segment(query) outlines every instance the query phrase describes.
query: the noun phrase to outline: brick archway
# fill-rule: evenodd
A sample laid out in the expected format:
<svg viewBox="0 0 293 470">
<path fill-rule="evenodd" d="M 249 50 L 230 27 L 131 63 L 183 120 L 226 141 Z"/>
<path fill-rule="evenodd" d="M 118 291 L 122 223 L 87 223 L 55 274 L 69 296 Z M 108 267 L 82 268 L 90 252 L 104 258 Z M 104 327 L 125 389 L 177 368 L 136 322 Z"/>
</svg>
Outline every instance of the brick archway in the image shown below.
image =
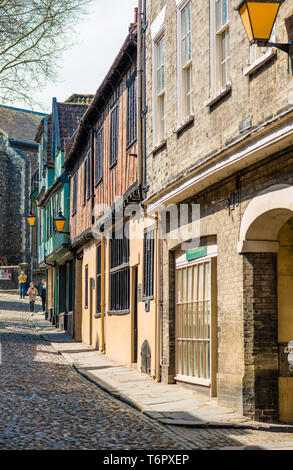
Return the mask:
<svg viewBox="0 0 293 470">
<path fill-rule="evenodd" d="M 238 252 L 243 255 L 243 307 L 245 372 L 243 386 L 243 408 L 244 414 L 256 420 L 279 421 L 279 355 L 278 332 L 278 266 L 279 234 L 281 229 L 293 216 L 293 187 L 289 185 L 274 185 L 259 193 L 249 204 L 242 218 L 238 247 Z"/>
</svg>

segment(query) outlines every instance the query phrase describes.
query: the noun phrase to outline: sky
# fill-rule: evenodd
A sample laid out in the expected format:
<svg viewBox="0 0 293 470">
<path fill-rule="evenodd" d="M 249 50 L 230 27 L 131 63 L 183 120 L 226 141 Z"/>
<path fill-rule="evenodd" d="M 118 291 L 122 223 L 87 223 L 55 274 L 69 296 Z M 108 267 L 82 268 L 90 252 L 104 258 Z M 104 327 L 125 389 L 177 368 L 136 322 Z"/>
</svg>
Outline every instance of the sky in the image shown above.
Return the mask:
<svg viewBox="0 0 293 470">
<path fill-rule="evenodd" d="M 34 106 L 34 111 L 50 112 L 52 105 L 52 98 L 55 96 L 60 103 L 74 93 L 89 94 L 94 94 L 108 71 L 120 49 L 128 33 L 128 28 L 134 19 L 134 8 L 138 5 L 138 0 L 94 0 L 89 8 L 89 14 L 82 18 L 80 22 L 76 27 L 77 34 L 74 38 L 75 45 L 63 55 L 63 65 L 60 71 L 59 77 L 57 82 L 49 85 L 38 94 L 35 94 L 34 99 L 42 103 L 42 107 L 38 106 Z M 14 105 L 28 109 L 28 105 L 23 103 L 15 103 Z"/>
</svg>

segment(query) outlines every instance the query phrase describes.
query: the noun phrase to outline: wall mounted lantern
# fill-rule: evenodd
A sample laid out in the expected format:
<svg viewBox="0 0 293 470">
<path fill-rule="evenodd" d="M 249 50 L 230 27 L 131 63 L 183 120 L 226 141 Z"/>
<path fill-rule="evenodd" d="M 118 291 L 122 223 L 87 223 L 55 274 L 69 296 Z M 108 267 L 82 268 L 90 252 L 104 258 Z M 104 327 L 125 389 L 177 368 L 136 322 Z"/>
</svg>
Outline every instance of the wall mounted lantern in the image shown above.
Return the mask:
<svg viewBox="0 0 293 470">
<path fill-rule="evenodd" d="M 235 9 L 239 13 L 245 29 L 250 44 L 256 44 L 261 47 L 275 47 L 289 54 L 293 41 L 286 43 L 273 43 L 269 41 L 271 36 L 272 32 L 280 7 L 284 0 L 242 0 Z"/>
<path fill-rule="evenodd" d="M 71 233 L 67 232 L 64 232 L 63 230 L 66 222 L 66 218 L 63 216 L 62 211 L 59 211 L 58 215 L 55 217 L 54 218 L 54 224 L 56 229 L 58 233 L 61 233 L 69 235 Z"/>
<path fill-rule="evenodd" d="M 30 213 L 28 217 L 26 217 L 26 219 L 30 227 L 34 227 L 36 223 L 36 216 L 31 213 Z"/>
</svg>

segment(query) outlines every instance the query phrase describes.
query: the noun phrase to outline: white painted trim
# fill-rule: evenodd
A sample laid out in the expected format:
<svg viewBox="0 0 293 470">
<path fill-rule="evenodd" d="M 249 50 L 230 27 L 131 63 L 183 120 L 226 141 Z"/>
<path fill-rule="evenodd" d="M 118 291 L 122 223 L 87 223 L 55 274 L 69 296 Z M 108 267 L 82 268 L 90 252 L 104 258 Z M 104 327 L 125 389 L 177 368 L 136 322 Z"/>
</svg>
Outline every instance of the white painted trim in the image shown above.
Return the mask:
<svg viewBox="0 0 293 470">
<path fill-rule="evenodd" d="M 177 90 L 177 129 L 181 126 L 182 121 L 188 117 L 183 115 L 182 109 L 183 105 L 183 98 L 182 87 L 183 89 L 182 76 L 183 71 L 182 64 L 182 55 L 181 32 L 181 16 L 182 10 L 186 7 L 188 3 L 190 3 L 191 9 L 191 41 L 193 46 L 192 27 L 192 4 L 191 0 L 176 0 L 176 4 L 177 8 L 176 12 L 177 18 L 177 82 L 176 86 Z M 193 77 L 191 77 L 192 99 L 193 97 Z M 191 58 L 190 63 L 192 68 L 192 50 L 191 53 Z"/>
<path fill-rule="evenodd" d="M 257 70 L 262 66 L 274 56 L 277 54 L 277 49 L 275 48 L 270 48 L 267 53 L 260 57 L 249 66 L 243 70 L 243 76 L 247 76 L 253 73 Z"/>
<path fill-rule="evenodd" d="M 263 215 L 271 211 L 280 210 L 284 210 L 291 211 L 293 216 L 293 186 L 280 184 L 278 185 L 274 185 L 267 188 L 254 197 L 247 207 L 242 218 L 239 238 L 240 242 L 247 240 L 250 238 L 259 239 L 255 235 L 248 238 L 248 233 L 250 228 L 255 221 Z M 271 239 L 266 241 L 276 241 L 280 227 L 275 224 L 268 234 L 264 234 L 264 238 L 268 238 L 269 235 Z M 286 220 L 286 212 L 284 216 Z M 281 220 L 283 220 L 282 216 Z"/>
<path fill-rule="evenodd" d="M 152 41 L 156 41 L 157 40 L 159 35 L 161 34 L 164 27 L 165 15 L 166 10 L 166 6 L 164 6 L 156 18 L 151 25 L 151 33 Z"/>
<path fill-rule="evenodd" d="M 179 9 L 183 9 L 185 5 L 186 4 L 191 0 L 176 0 L 176 7 Z"/>
<path fill-rule="evenodd" d="M 279 249 L 279 242 L 275 241 L 268 241 L 264 240 L 264 241 L 259 240 L 255 241 L 247 240 L 243 240 L 238 242 L 237 249 L 238 253 L 278 253 Z"/>
<path fill-rule="evenodd" d="M 221 99 L 224 96 L 229 93 L 232 87 L 232 85 L 231 83 L 227 83 L 224 87 L 219 90 L 203 104 L 207 107 L 210 106 L 211 106 Z"/>
<path fill-rule="evenodd" d="M 169 191 L 155 202 L 147 206 L 147 213 L 151 213 L 158 207 L 163 204 L 169 203 L 174 198 L 184 197 L 184 193 L 191 190 L 195 192 L 200 185 L 201 190 L 233 172 L 248 165 L 249 161 L 254 162 L 259 160 L 281 149 L 282 147 L 281 143 L 284 141 L 284 145 L 288 146 L 293 144 L 293 121 L 291 120 L 278 128 L 257 138 L 243 146 L 238 150 L 223 157 L 222 159 L 215 162 L 199 171 L 193 176 L 189 178 Z M 268 153 L 269 147 L 271 151 Z"/>
<path fill-rule="evenodd" d="M 193 377 L 181 375 L 176 375 L 175 378 L 176 381 L 184 382 L 194 384 L 206 386 L 210 387 L 211 383 L 211 381 L 210 379 L 206 379 Z"/>
</svg>

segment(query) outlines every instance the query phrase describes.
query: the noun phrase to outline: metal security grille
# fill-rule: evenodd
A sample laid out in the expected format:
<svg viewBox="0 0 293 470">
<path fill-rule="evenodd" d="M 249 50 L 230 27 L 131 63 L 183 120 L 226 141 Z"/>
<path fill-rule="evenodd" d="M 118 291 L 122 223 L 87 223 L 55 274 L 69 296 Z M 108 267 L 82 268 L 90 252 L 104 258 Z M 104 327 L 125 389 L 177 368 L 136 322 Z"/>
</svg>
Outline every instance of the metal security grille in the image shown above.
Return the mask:
<svg viewBox="0 0 293 470">
<path fill-rule="evenodd" d="M 101 313 L 101 273 L 102 275 L 101 267 L 101 245 L 100 243 L 97 247 L 96 259 L 97 263 L 97 270 L 96 289 L 96 313 Z"/>
<path fill-rule="evenodd" d="M 111 238 L 111 263 L 110 286 L 111 291 L 110 300 L 110 309 L 113 311 L 117 311 L 128 310 L 130 305 L 130 279 L 129 256 L 129 239 L 125 233 L 125 228 L 123 228 L 123 238 Z M 115 235 L 121 235 L 121 232 Z"/>
<path fill-rule="evenodd" d="M 143 295 L 148 298 L 153 297 L 154 291 L 154 243 L 155 233 L 154 229 L 145 232 L 144 237 L 144 254 L 143 277 Z"/>
<path fill-rule="evenodd" d="M 210 355 L 211 321 L 211 266 L 210 261 L 183 268 L 177 270 L 177 289 L 176 312 L 176 369 L 177 375 L 202 379 L 209 382 L 211 376 Z"/>
</svg>

